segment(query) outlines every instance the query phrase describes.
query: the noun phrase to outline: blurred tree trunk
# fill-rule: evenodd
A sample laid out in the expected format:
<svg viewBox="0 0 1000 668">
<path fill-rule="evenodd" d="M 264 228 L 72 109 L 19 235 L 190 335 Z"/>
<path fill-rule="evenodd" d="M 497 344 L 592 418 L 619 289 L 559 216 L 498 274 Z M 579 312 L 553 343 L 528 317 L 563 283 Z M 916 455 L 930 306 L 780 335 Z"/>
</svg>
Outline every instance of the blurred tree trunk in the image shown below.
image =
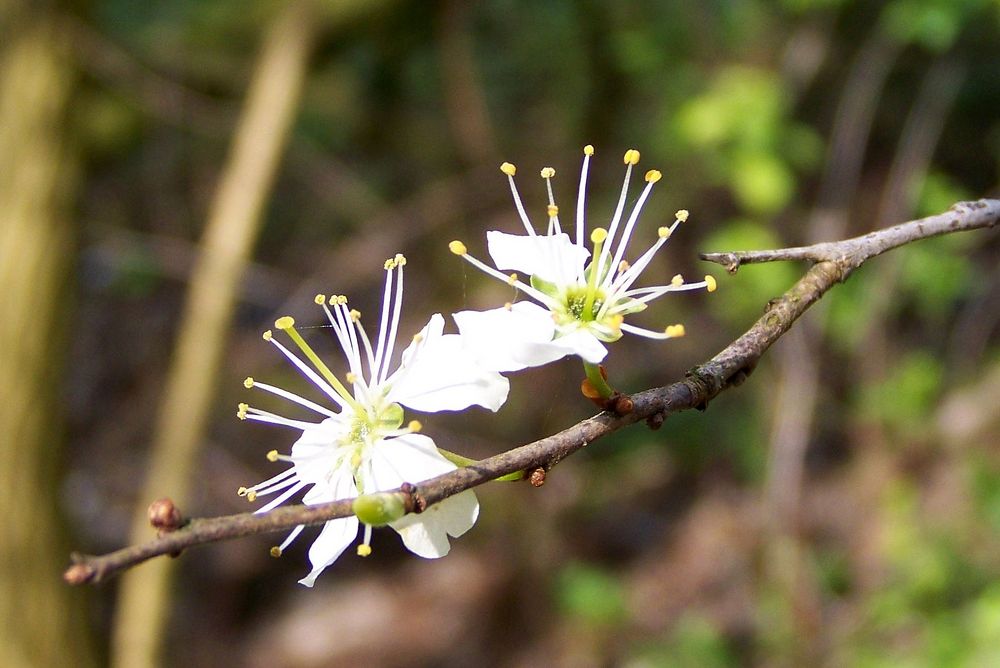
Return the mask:
<svg viewBox="0 0 1000 668">
<path fill-rule="evenodd" d="M 70 302 L 66 289 L 73 256 L 72 226 L 66 207 L 76 179 L 74 160 L 63 144 L 64 121 L 73 75 L 52 17 L 27 3 L 0 3 L 0 212 L 0 285 L 3 291 L 3 316 L 0 320 L 0 470 L 0 514 L 4 519 L 4 538 L 0 546 L 0 665 L 7 667 L 34 666 L 85 666 L 93 664 L 80 597 L 86 593 L 66 586 L 59 577 L 67 561 L 57 514 L 59 457 L 61 440 L 58 400 L 66 327 L 63 305 Z"/>
<path fill-rule="evenodd" d="M 141 542 L 153 536 L 146 514 L 147 503 L 167 495 L 184 511 L 188 510 L 191 475 L 205 431 L 217 373 L 228 338 L 239 281 L 259 231 L 263 213 L 298 105 L 309 52 L 317 22 L 311 3 L 303 0 L 283 5 L 266 33 L 228 159 L 216 190 L 201 243 L 201 252 L 193 272 L 172 363 L 165 385 L 147 478 L 132 526 L 131 542 Z M 112 664 L 127 668 L 158 665 L 167 632 L 175 561 L 157 558 L 122 576 L 112 644 Z"/>
</svg>

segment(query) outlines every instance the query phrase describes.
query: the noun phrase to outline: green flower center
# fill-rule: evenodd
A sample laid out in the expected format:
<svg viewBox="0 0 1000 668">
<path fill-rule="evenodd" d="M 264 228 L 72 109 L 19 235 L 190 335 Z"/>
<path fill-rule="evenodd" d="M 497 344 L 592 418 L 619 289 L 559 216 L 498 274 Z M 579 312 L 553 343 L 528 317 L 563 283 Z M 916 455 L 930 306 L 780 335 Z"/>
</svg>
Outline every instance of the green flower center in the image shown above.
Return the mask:
<svg viewBox="0 0 1000 668">
<path fill-rule="evenodd" d="M 577 286 L 567 290 L 565 294 L 566 311 L 574 319 L 586 322 L 594 321 L 603 306 L 605 298 L 603 291 L 594 289 L 591 297 L 591 288 L 587 286 Z M 590 297 L 590 308 L 588 309 L 588 297 Z"/>
<path fill-rule="evenodd" d="M 348 437 L 351 442 L 363 444 L 370 444 L 388 432 L 394 431 L 402 426 L 404 417 L 404 410 L 397 402 L 383 406 L 380 402 L 375 402 L 362 413 L 356 413 L 352 422 L 352 427 Z"/>
</svg>

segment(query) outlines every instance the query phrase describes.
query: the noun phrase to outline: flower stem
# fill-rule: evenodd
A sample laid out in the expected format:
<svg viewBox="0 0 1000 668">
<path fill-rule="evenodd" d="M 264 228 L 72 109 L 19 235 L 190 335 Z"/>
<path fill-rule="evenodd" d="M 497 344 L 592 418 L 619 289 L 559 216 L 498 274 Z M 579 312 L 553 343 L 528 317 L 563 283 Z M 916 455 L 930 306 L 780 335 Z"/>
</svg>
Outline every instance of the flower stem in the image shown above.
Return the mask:
<svg viewBox="0 0 1000 668">
<path fill-rule="evenodd" d="M 598 392 L 602 398 L 609 399 L 614 393 L 614 391 L 605 379 L 598 364 L 583 362 L 584 367 L 587 379 L 592 388 Z"/>
</svg>

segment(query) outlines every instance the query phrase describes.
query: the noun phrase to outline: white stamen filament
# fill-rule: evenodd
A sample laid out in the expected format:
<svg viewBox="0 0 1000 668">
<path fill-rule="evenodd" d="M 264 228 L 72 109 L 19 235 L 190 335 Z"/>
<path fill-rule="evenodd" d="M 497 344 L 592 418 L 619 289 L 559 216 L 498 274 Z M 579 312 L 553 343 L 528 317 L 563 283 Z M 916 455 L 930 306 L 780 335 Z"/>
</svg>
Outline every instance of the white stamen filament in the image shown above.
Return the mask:
<svg viewBox="0 0 1000 668">
<path fill-rule="evenodd" d="M 286 418 L 263 410 L 248 406 L 244 415 L 245 419 L 254 421 L 267 423 L 290 427 L 296 429 L 304 430 L 314 426 L 314 423 Z"/>
<path fill-rule="evenodd" d="M 258 495 L 269 493 L 261 490 L 271 487 L 275 489 L 282 488 L 292 483 L 287 480 L 289 477 L 293 477 L 295 473 L 294 469 L 287 469 L 267 480 L 247 488 L 241 488 L 241 493 L 253 492 Z M 286 481 L 278 488 L 276 483 L 280 483 Z"/>
<path fill-rule="evenodd" d="M 613 243 L 621 220 L 625 205 L 633 165 L 630 161 L 626 166 L 626 172 L 622 188 L 616 209 L 608 229 L 608 236 L 605 245 L 602 249 L 601 257 L 597 266 L 602 267 L 604 262 L 609 254 Z"/>
<path fill-rule="evenodd" d="M 512 194 L 516 208 L 527 233 L 530 236 L 536 236 L 536 233 L 527 215 L 517 189 L 515 183 L 513 175 L 508 174 L 508 178 Z"/>
<path fill-rule="evenodd" d="M 375 381 L 376 386 L 384 383 L 387 376 L 390 363 L 394 348 L 395 342 L 398 332 L 398 326 L 401 315 L 402 298 L 403 290 L 403 266 L 405 262 L 400 254 L 394 260 L 394 267 L 397 273 L 396 278 L 396 286 L 393 301 L 392 319 L 390 323 L 388 338 L 386 346 L 386 350 L 381 370 Z"/>
<path fill-rule="evenodd" d="M 392 280 L 391 267 L 391 259 L 385 265 L 386 275 L 382 301 L 378 335 L 376 340 L 375 367 L 372 371 L 371 377 L 376 383 L 380 373 L 383 364 L 389 318 Z"/>
<path fill-rule="evenodd" d="M 348 359 L 350 371 L 353 375 L 353 380 L 355 399 L 364 404 L 368 404 L 370 395 L 368 384 L 365 379 L 359 344 L 356 330 L 361 328 L 360 324 L 353 321 L 346 303 L 346 298 L 337 297 L 334 306 L 334 315 L 336 322 L 332 320 L 344 353 Z M 369 366 L 369 372 L 371 372 L 372 359 L 370 348 L 366 350 Z M 328 317 L 331 312 L 327 311 Z"/>
<path fill-rule="evenodd" d="M 321 305 L 333 329 L 339 344 L 346 357 L 347 357 L 350 371 L 357 376 L 361 376 L 363 372 L 360 366 L 360 356 L 357 349 L 356 342 L 351 340 L 349 323 L 344 322 L 343 316 L 336 302 L 333 303 L 333 312 L 324 301 Z M 337 299 L 337 297 L 332 297 L 331 300 Z"/>
<path fill-rule="evenodd" d="M 277 549 L 282 552 L 297 538 L 305 527 L 303 525 L 299 525 L 294 528 L 280 545 Z"/>
<path fill-rule="evenodd" d="M 469 254 L 466 253 L 461 256 L 478 269 L 491 276 L 506 283 L 511 284 L 546 306 L 551 310 L 560 308 L 563 306 L 561 302 L 552 298 L 520 280 L 516 280 L 511 283 L 509 276 L 496 269 L 490 267 Z"/>
<path fill-rule="evenodd" d="M 276 395 L 303 406 L 328 417 L 334 417 L 339 414 L 332 411 L 316 403 L 290 392 L 269 384 L 256 381 L 254 381 L 253 388 L 257 388 Z"/>
<path fill-rule="evenodd" d="M 297 493 L 306 487 L 310 483 L 302 482 L 298 482 L 283 493 L 260 508 L 254 511 L 254 514 L 259 514 L 267 512 L 282 504 Z"/>
<path fill-rule="evenodd" d="M 583 249 L 585 242 L 585 237 L 584 233 L 585 223 L 585 200 L 587 180 L 589 171 L 589 164 L 592 151 L 585 151 L 578 191 L 578 195 L 576 217 L 576 245 Z"/>
<path fill-rule="evenodd" d="M 612 268 L 617 267 L 623 258 L 634 227 L 645 203 L 652 189 L 653 183 L 648 182 L 642 192 L 629 217 L 613 259 L 611 264 Z M 606 288 L 610 284 L 614 271 L 610 271 L 605 278 L 603 287 Z"/>
<path fill-rule="evenodd" d="M 547 235 L 551 236 L 562 232 L 558 214 L 549 217 L 549 225 Z M 551 206 L 556 206 L 551 181 L 551 177 L 546 176 L 545 178 L 549 204 Z"/>
<path fill-rule="evenodd" d="M 324 379 L 287 348 L 273 337 L 270 337 L 269 342 L 278 348 L 287 359 L 319 388 L 323 392 L 328 396 L 339 406 L 343 409 L 354 403 L 353 397 L 347 397 L 343 396 L 332 386 Z"/>
<path fill-rule="evenodd" d="M 349 308 L 344 304 L 345 314 L 349 321 L 355 325 L 355 331 L 361 342 L 364 347 L 369 366 L 369 378 L 373 378 L 375 365 L 373 348 L 371 342 L 363 325 L 359 319 L 355 322 Z"/>
<path fill-rule="evenodd" d="M 673 338 L 677 336 L 660 331 L 655 331 L 637 327 L 623 323 L 621 327 L 622 330 L 631 334 L 651 339 L 662 340 Z"/>
</svg>

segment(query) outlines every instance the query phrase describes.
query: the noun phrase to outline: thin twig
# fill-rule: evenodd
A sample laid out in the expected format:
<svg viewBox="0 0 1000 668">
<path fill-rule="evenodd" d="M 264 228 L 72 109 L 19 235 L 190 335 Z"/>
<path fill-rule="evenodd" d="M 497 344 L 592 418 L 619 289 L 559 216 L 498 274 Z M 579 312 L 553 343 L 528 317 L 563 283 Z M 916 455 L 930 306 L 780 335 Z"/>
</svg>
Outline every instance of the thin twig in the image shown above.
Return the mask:
<svg viewBox="0 0 1000 668">
<path fill-rule="evenodd" d="M 743 263 L 791 259 L 815 262 L 799 281 L 782 296 L 770 302 L 764 315 L 746 332 L 709 361 L 688 371 L 684 379 L 667 386 L 651 389 L 632 395 L 633 410 L 625 416 L 603 412 L 560 432 L 407 488 L 387 491 L 407 494 L 418 512 L 446 498 L 509 473 L 530 469 L 550 469 L 564 458 L 600 438 L 644 419 L 651 428 L 658 428 L 669 415 L 692 408 L 703 409 L 719 393 L 742 382 L 773 343 L 779 339 L 808 308 L 865 261 L 900 245 L 942 234 L 997 226 L 1000 219 L 1000 199 L 958 203 L 945 213 L 891 227 L 851 239 L 800 248 L 704 254 L 703 259 L 720 263 L 734 271 Z M 71 584 L 97 582 L 155 556 L 178 553 L 191 546 L 226 539 L 290 529 L 299 525 L 313 525 L 352 514 L 352 498 L 315 506 L 295 505 L 282 507 L 260 515 L 251 513 L 192 520 L 181 528 L 150 541 L 100 556 L 72 555 L 73 564 L 63 576 Z"/>
<path fill-rule="evenodd" d="M 846 240 L 773 250 L 743 251 L 700 254 L 701 259 L 723 265 L 731 273 L 735 273 L 742 264 L 782 261 L 834 262 L 848 270 L 844 277 L 867 260 L 899 246 L 919 240 L 950 233 L 996 226 L 1000 208 L 1000 200 L 983 199 L 971 202 L 959 202 L 943 213 L 889 227 Z"/>
</svg>

